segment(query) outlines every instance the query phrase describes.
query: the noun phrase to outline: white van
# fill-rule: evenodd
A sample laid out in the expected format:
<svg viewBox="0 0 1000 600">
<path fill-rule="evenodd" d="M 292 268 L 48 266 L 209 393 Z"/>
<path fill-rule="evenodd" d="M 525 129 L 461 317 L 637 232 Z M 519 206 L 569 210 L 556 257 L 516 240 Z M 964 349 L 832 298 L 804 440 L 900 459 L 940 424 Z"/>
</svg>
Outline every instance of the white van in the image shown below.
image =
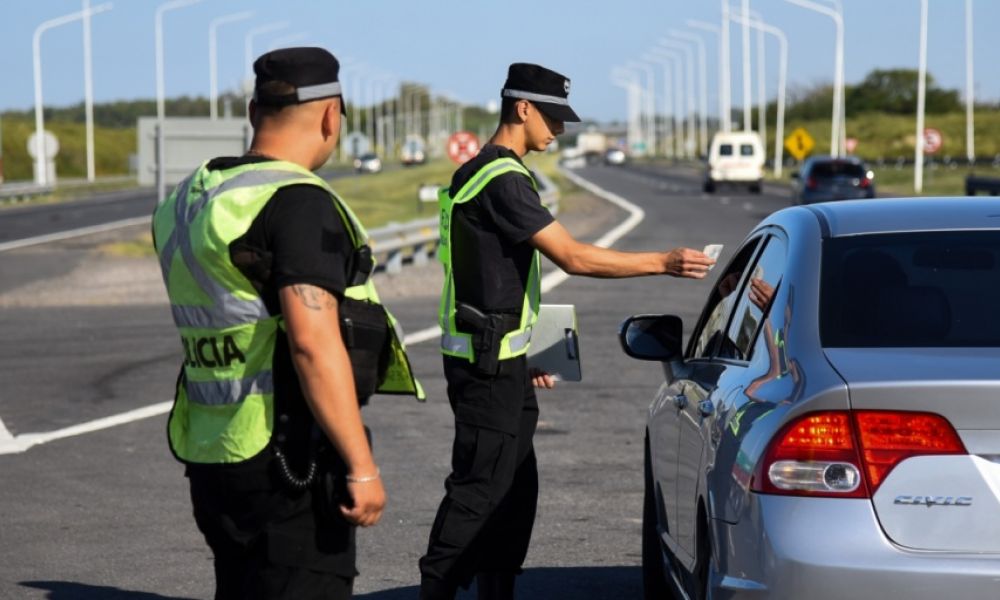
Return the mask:
<svg viewBox="0 0 1000 600">
<path fill-rule="evenodd" d="M 760 193 L 763 178 L 764 150 L 760 137 L 756 132 L 718 132 L 713 136 L 709 151 L 707 172 L 702 189 L 707 193 L 713 193 L 718 184 L 747 185 L 751 193 Z"/>
</svg>

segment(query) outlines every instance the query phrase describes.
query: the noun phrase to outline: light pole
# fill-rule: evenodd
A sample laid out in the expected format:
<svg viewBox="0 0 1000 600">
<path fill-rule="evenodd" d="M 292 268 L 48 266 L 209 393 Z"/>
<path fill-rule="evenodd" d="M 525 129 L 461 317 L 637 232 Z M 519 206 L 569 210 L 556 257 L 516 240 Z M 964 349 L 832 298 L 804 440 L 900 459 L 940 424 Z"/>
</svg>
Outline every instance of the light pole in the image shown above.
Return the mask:
<svg viewBox="0 0 1000 600">
<path fill-rule="evenodd" d="M 752 130 L 751 117 L 750 48 L 749 5 L 749 0 L 742 0 L 742 14 L 744 18 L 742 28 L 742 65 L 743 101 L 743 117 L 744 131 L 748 132 Z"/>
<path fill-rule="evenodd" d="M 241 21 L 251 18 L 255 13 L 252 11 L 242 11 L 244 12 L 233 13 L 216 18 L 209 22 L 209 57 L 210 79 L 210 119 L 215 121 L 218 117 L 218 112 L 217 108 L 218 100 L 218 70 L 217 47 L 217 28 L 223 24 Z"/>
<path fill-rule="evenodd" d="M 664 82 L 662 103 L 664 115 L 663 120 L 662 135 L 664 155 L 673 158 L 677 156 L 669 140 L 675 139 L 675 114 L 671 98 L 671 91 L 676 89 L 672 69 L 675 69 L 675 56 L 666 56 L 651 52 L 643 55 L 643 59 L 660 64 L 663 69 Z"/>
<path fill-rule="evenodd" d="M 923 181 L 924 141 L 924 127 L 926 84 L 928 0 L 920 0 L 920 25 L 918 86 L 914 167 L 914 191 L 918 194 L 922 193 Z"/>
<path fill-rule="evenodd" d="M 966 118 L 967 161 L 970 165 L 974 165 L 975 161 L 974 128 L 974 82 L 973 69 L 974 65 L 973 58 L 973 9 L 972 0 L 966 0 L 965 13 L 966 20 L 965 24 L 966 34 Z"/>
<path fill-rule="evenodd" d="M 699 105 L 700 127 L 700 153 L 707 156 L 707 80 L 706 51 L 704 41 L 700 36 L 687 32 L 670 29 L 669 34 L 677 39 L 689 41 L 696 44 L 698 57 L 699 70 L 700 98 Z"/>
<path fill-rule="evenodd" d="M 33 60 L 35 99 L 35 119 L 37 144 L 35 162 L 35 182 L 39 185 L 45 185 L 49 184 L 46 166 L 46 141 L 44 135 L 44 125 L 40 47 L 41 35 L 47 30 L 85 18 L 108 10 L 112 7 L 111 3 L 105 3 L 92 8 L 86 8 L 80 11 L 52 19 L 44 22 L 36 28 L 33 37 Z"/>
<path fill-rule="evenodd" d="M 831 155 L 838 158 L 841 154 L 842 148 L 841 140 L 843 136 L 841 129 L 841 119 L 844 109 L 843 101 L 844 93 L 843 55 L 844 51 L 844 25 L 842 15 L 840 11 L 805 0 L 785 0 L 785 1 L 826 15 L 833 19 L 836 27 L 834 86 L 833 95 L 833 111 L 831 127 Z"/>
<path fill-rule="evenodd" d="M 779 71 L 775 143 L 775 156 L 774 160 L 776 177 L 780 177 L 782 172 L 783 156 L 784 122 L 784 117 L 786 94 L 787 66 L 788 58 L 787 38 L 782 30 L 764 22 L 759 16 L 751 22 L 751 27 L 761 31 L 775 36 L 779 43 Z"/>
<path fill-rule="evenodd" d="M 720 55 L 720 65 L 722 88 L 720 92 L 724 109 L 722 117 L 722 127 L 725 132 L 730 132 L 732 128 L 731 111 L 732 113 L 731 98 L 730 38 L 729 15 L 729 0 L 721 0 L 722 9 L 720 42 L 721 46 Z"/>
<path fill-rule="evenodd" d="M 624 88 L 627 94 L 627 143 L 630 151 L 634 148 L 638 141 L 641 134 L 638 121 L 639 105 L 639 88 L 637 80 L 637 75 L 632 71 L 619 67 L 612 69 L 612 81 L 615 85 Z"/>
<path fill-rule="evenodd" d="M 647 118 L 646 123 L 646 137 L 645 135 L 647 150 L 651 156 L 655 155 L 656 146 L 655 123 L 655 105 L 654 76 L 652 67 L 647 63 L 639 61 L 628 61 L 627 67 L 642 70 L 646 76 L 646 84 L 644 92 L 645 100 L 645 106 Z"/>
<path fill-rule="evenodd" d="M 679 50 L 684 54 L 685 64 L 685 94 L 687 101 L 687 138 L 686 147 L 688 156 L 693 156 L 696 152 L 697 144 L 695 140 L 696 134 L 695 113 L 696 115 L 694 75 L 694 55 L 689 44 L 675 40 L 661 38 L 657 43 L 663 47 Z"/>
<path fill-rule="evenodd" d="M 722 130 L 722 118 L 725 108 L 722 93 L 724 74 L 721 64 L 721 37 L 720 28 L 713 24 L 697 20 L 688 19 L 685 23 L 690 27 L 714 34 L 719 40 L 719 44 L 717 50 L 719 54 L 717 102 L 718 104 L 718 119 L 717 128 Z"/>
<path fill-rule="evenodd" d="M 203 0 L 173 0 L 158 6 L 155 13 L 155 48 L 156 70 L 157 104 L 157 179 L 158 201 L 161 205 L 166 198 L 166 173 L 164 129 L 165 117 L 164 49 L 163 34 L 163 17 L 166 12 L 185 7 L 201 2 Z"/>
<path fill-rule="evenodd" d="M 256 37 L 268 33 L 284 29 L 289 27 L 290 23 L 286 21 L 277 22 L 253 28 L 246 32 L 244 38 L 244 56 L 245 74 L 244 79 L 246 83 L 245 91 L 249 97 L 251 89 L 252 83 L 254 79 L 253 64 L 254 59 L 253 42 Z"/>
<path fill-rule="evenodd" d="M 688 119 L 687 134 L 687 147 L 689 156 L 695 155 L 698 144 L 695 140 L 697 127 L 695 123 L 695 114 L 697 110 L 695 106 L 694 65 L 694 55 L 689 44 L 675 40 L 661 38 L 658 43 L 664 47 L 673 48 L 684 53 L 684 68 L 685 76 L 684 83 L 685 95 L 687 99 L 687 115 Z"/>
<path fill-rule="evenodd" d="M 95 171 L 94 148 L 92 64 L 91 17 L 90 0 L 83 0 L 82 10 L 83 14 L 83 41 L 85 100 L 86 157 L 87 167 L 87 180 L 93 182 L 96 177 Z"/>
<path fill-rule="evenodd" d="M 674 108 L 675 122 L 673 127 L 674 139 L 674 157 L 681 157 L 685 155 L 683 140 L 685 136 L 684 131 L 683 106 L 683 69 L 682 65 L 683 57 L 679 51 L 657 46 L 651 49 L 650 53 L 657 55 L 662 59 L 669 60 L 673 66 L 672 89 L 674 93 Z"/>
<path fill-rule="evenodd" d="M 745 12 L 741 10 L 740 12 L 730 11 L 731 18 L 743 26 L 755 29 L 757 33 L 757 61 L 758 113 L 758 132 L 765 150 L 767 145 L 766 122 L 766 93 L 765 80 L 766 82 L 764 32 L 762 28 L 753 26 L 755 21 L 763 22 L 759 11 L 750 10 Z"/>
</svg>

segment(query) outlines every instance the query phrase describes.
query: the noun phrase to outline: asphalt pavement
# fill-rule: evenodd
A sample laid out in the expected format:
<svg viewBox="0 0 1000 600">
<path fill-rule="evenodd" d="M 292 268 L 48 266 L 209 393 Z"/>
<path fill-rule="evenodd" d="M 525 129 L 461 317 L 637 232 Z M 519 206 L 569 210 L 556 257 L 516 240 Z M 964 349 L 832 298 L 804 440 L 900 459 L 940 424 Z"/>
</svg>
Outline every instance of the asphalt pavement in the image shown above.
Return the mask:
<svg viewBox="0 0 1000 600">
<path fill-rule="evenodd" d="M 541 482 L 539 513 L 517 597 L 525 600 L 641 598 L 640 537 L 644 414 L 662 376 L 659 364 L 630 360 L 618 349 L 617 326 L 628 314 L 669 313 L 680 315 L 690 330 L 712 282 L 657 278 L 606 280 L 572 277 L 546 295 L 545 302 L 577 304 L 584 380 L 539 393 L 541 420 L 536 440 Z M 166 449 L 164 414 L 111 428 L 68 437 L 0 457 L 0 599 L 86 599 L 171 600 L 211 598 L 212 559 L 193 523 L 183 470 Z M 180 356 L 167 306 L 154 303 L 116 306 L 15 306 L 0 309 L 0 329 L 6 338 L 0 349 L 0 418 L 12 435 L 51 431 L 169 400 Z M 423 551 L 448 470 L 452 428 L 439 354 L 432 340 L 411 346 L 411 360 L 429 396 L 425 404 L 397 397 L 376 397 L 365 411 L 390 502 L 380 525 L 359 533 L 358 598 L 376 600 L 415 598 L 419 574 L 415 563 Z M 694 172 L 592 166 L 577 171 L 584 178 L 644 208 L 646 218 L 614 247 L 625 250 L 646 250 L 723 243 L 723 264 L 755 223 L 788 203 L 787 197 L 727 192 L 705 195 Z M 73 252 L 38 252 L 0 253 L 0 292 L 73 270 Z M 389 303 L 406 330 L 414 332 L 435 324 L 437 295 L 425 293 Z M 608 209 L 610 223 L 626 218 L 623 210 Z"/>
</svg>

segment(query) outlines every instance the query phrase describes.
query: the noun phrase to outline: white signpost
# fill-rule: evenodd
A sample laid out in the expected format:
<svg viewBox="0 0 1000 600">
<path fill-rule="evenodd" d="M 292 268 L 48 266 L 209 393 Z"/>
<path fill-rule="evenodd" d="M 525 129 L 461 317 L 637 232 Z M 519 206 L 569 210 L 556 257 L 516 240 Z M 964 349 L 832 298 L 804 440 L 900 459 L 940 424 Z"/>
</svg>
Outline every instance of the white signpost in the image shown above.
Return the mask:
<svg viewBox="0 0 1000 600">
<path fill-rule="evenodd" d="M 41 139 L 36 133 L 32 133 L 27 140 L 27 151 L 34 160 L 34 177 L 36 182 L 44 182 L 48 185 L 56 184 L 55 158 L 59 150 L 59 142 L 55 135 L 45 129 Z M 44 175 L 38 170 L 44 168 Z"/>
</svg>

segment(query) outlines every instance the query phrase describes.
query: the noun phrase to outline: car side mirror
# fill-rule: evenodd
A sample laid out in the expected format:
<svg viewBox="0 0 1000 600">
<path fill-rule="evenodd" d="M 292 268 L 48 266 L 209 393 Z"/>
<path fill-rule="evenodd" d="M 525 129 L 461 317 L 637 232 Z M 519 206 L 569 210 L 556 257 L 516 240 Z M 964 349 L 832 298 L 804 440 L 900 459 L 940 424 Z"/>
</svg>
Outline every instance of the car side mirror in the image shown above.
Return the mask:
<svg viewBox="0 0 1000 600">
<path fill-rule="evenodd" d="M 669 362 L 680 360 L 683 354 L 682 344 L 683 326 L 681 318 L 673 315 L 636 315 L 628 318 L 620 325 L 619 338 L 623 351 L 630 357 L 642 360 Z"/>
</svg>

